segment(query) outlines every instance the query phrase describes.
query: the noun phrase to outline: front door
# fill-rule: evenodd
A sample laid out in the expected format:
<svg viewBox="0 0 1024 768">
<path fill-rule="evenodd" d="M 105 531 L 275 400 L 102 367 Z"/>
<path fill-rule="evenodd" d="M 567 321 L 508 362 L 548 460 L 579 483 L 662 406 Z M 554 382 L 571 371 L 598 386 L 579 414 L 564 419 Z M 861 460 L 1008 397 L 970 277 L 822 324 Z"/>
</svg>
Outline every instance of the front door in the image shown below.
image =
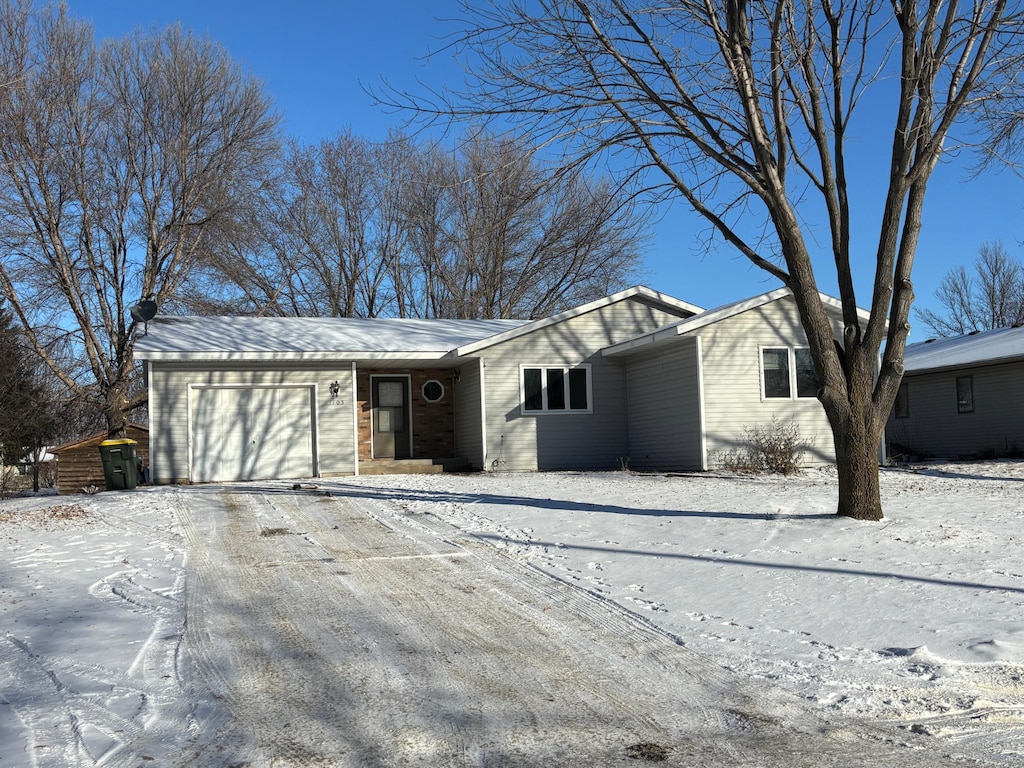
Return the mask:
<svg viewBox="0 0 1024 768">
<path fill-rule="evenodd" d="M 408 377 L 372 377 L 372 441 L 374 458 L 404 459 L 410 457 L 409 404 Z"/>
</svg>

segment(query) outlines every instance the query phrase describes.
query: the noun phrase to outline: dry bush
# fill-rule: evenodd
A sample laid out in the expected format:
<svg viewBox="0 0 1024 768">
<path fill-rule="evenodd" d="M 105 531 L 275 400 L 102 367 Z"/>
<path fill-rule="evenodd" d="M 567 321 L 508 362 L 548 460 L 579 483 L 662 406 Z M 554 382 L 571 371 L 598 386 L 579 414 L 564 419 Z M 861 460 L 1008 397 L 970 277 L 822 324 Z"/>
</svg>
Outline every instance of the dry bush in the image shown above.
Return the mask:
<svg viewBox="0 0 1024 768">
<path fill-rule="evenodd" d="M 769 424 L 743 428 L 746 438 L 745 444 L 724 454 L 721 462 L 723 467 L 731 471 L 759 474 L 775 474 L 792 475 L 799 471 L 806 445 L 800 438 L 800 427 L 795 421 L 783 422 L 774 417 Z"/>
</svg>

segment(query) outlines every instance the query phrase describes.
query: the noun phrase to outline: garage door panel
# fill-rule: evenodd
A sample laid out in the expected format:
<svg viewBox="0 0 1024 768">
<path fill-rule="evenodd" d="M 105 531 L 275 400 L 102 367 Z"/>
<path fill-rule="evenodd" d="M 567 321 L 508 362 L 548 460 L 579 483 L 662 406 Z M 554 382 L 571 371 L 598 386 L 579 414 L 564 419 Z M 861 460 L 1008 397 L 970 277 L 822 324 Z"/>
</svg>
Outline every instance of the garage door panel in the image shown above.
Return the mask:
<svg viewBox="0 0 1024 768">
<path fill-rule="evenodd" d="M 312 392 L 311 387 L 222 387 L 194 389 L 190 422 L 192 437 L 192 480 L 198 482 L 309 477 L 313 475 Z"/>
</svg>

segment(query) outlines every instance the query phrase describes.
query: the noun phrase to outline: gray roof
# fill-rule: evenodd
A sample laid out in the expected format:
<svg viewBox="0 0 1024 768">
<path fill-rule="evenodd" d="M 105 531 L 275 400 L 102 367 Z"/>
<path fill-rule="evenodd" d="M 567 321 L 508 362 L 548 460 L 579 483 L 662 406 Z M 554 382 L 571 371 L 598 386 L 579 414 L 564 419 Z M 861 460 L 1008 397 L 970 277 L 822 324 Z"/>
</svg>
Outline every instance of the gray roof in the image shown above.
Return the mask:
<svg viewBox="0 0 1024 768">
<path fill-rule="evenodd" d="M 907 373 L 921 372 L 939 369 L 965 367 L 1011 361 L 1024 358 L 1024 328 L 1016 327 L 990 330 L 951 338 L 943 338 L 907 345 L 904 358 Z"/>
<path fill-rule="evenodd" d="M 516 328 L 528 322 L 520 320 L 447 320 L 429 319 L 187 316 L 183 317 L 158 317 L 149 323 L 148 333 L 137 338 L 134 353 L 136 358 L 147 360 L 346 360 L 399 359 L 420 360 L 439 359 L 454 349 Z"/>
</svg>

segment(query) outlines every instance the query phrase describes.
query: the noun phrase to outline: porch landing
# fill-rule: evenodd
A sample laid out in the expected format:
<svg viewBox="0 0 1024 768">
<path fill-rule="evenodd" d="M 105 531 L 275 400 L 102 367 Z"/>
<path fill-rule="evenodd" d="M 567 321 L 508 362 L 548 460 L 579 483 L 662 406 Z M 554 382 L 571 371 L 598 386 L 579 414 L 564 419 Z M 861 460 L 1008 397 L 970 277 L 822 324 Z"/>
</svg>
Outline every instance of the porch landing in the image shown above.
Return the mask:
<svg viewBox="0 0 1024 768">
<path fill-rule="evenodd" d="M 375 459 L 373 460 L 360 460 L 359 465 L 359 474 L 364 475 L 410 474 L 427 474 L 468 471 L 470 467 L 461 459 L 401 459 L 397 460 L 385 459 Z"/>
</svg>

